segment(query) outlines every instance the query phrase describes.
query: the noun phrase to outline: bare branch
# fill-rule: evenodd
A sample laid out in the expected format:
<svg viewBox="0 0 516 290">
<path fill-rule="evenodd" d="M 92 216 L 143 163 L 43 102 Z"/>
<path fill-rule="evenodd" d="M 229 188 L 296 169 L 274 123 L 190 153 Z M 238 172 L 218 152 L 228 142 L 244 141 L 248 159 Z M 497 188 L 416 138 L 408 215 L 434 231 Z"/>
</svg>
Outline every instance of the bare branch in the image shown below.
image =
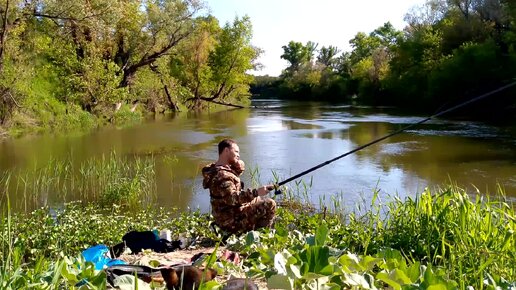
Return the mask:
<svg viewBox="0 0 516 290">
<path fill-rule="evenodd" d="M 16 100 L 9 91 L 8 93 L 7 91 L 7 94 L 11 99 L 15 105 L 19 108 L 22 108 L 22 106 L 20 106 Z"/>
<path fill-rule="evenodd" d="M 44 18 L 60 20 L 71 21 L 83 21 L 87 19 L 94 18 L 102 15 L 106 13 L 103 11 L 98 13 L 87 15 L 81 18 L 70 17 L 60 16 L 59 14 L 55 15 L 46 14 L 37 12 L 29 13 L 25 13 L 22 15 L 27 16 L 40 17 Z"/>
</svg>

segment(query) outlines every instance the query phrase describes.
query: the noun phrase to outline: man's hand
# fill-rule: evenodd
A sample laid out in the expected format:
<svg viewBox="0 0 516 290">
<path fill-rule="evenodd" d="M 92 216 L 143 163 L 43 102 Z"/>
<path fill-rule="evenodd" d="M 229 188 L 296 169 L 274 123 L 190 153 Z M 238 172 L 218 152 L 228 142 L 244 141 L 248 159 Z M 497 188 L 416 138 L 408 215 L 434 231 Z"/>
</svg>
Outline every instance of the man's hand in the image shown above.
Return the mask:
<svg viewBox="0 0 516 290">
<path fill-rule="evenodd" d="M 273 185 L 267 185 L 257 188 L 257 192 L 259 196 L 263 196 L 269 194 L 267 193 L 275 188 L 275 186 Z"/>
<path fill-rule="evenodd" d="M 236 163 L 230 164 L 230 168 L 234 171 L 235 174 L 239 176 L 240 175 L 244 172 L 245 168 L 245 164 L 244 161 L 240 160 L 239 159 Z"/>
</svg>

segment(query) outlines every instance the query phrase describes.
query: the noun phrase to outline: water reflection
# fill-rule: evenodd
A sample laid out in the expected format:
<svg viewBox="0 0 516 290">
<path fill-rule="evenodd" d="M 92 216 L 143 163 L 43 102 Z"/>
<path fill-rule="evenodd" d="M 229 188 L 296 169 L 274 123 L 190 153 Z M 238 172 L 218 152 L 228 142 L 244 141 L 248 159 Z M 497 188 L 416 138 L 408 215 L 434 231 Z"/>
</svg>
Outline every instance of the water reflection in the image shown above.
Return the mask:
<svg viewBox="0 0 516 290">
<path fill-rule="evenodd" d="M 315 124 L 306 123 L 302 123 L 297 121 L 291 120 L 283 120 L 282 122 L 283 126 L 290 130 L 294 130 L 311 129 L 309 130 L 318 129 L 322 129 L 323 127 L 319 125 Z"/>
</svg>

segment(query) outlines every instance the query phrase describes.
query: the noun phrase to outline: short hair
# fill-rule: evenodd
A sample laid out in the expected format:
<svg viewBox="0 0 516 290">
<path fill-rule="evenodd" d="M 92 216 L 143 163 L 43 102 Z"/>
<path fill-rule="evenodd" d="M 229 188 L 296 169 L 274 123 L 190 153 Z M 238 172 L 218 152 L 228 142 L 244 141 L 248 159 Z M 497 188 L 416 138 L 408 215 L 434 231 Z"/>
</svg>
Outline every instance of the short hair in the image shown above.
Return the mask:
<svg viewBox="0 0 516 290">
<path fill-rule="evenodd" d="M 220 142 L 219 142 L 218 146 L 218 150 L 219 156 L 223 152 L 225 148 L 229 148 L 230 147 L 237 142 L 231 139 L 225 139 Z"/>
</svg>

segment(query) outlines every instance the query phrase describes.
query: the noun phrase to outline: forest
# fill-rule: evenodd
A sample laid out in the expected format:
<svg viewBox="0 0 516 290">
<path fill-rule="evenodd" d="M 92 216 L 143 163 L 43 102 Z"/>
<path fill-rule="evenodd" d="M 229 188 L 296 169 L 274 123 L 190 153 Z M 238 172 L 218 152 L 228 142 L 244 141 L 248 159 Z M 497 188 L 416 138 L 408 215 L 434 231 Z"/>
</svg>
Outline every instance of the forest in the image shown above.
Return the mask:
<svg viewBox="0 0 516 290">
<path fill-rule="evenodd" d="M 261 67 L 257 61 L 262 51 L 252 44 L 252 22 L 248 16 L 236 17 L 232 22 L 222 23 L 209 13 L 209 7 L 200 0 L 5 0 L 0 3 L 0 136 L 15 136 L 30 132 L 54 130 L 64 131 L 95 127 L 105 123 L 126 124 L 149 113 L 201 111 L 221 105 L 229 108 L 249 105 L 251 97 L 305 100 L 323 100 L 373 106 L 392 106 L 414 111 L 432 112 L 440 108 L 448 107 L 513 82 L 516 75 L 516 3 L 508 0 L 430 0 L 406 13 L 407 27 L 398 31 L 389 22 L 369 33 L 359 32 L 349 41 L 351 50 L 346 51 L 334 46 L 322 46 L 310 41 L 306 43 L 291 41 L 283 46 L 282 58 L 290 63 L 280 76 L 254 76 L 248 73 Z M 515 90 L 507 90 L 496 96 L 469 108 L 468 112 L 480 116 L 512 116 L 516 107 Z M 335 31 L 335 40 L 339 38 L 338 27 L 332 27 Z M 484 113 L 485 108 L 493 109 L 495 113 Z"/>
<path fill-rule="evenodd" d="M 406 13 L 405 20 L 408 24 L 403 30 L 397 30 L 388 22 L 369 33 L 359 32 L 349 42 L 352 51 L 343 51 L 334 45 L 319 47 L 317 43 L 310 41 L 306 43 L 291 41 L 283 47 L 282 59 L 288 60 L 288 66 L 279 77 L 258 76 L 252 86 L 252 93 L 259 98 L 280 98 L 300 100 L 324 100 L 362 105 L 383 106 L 392 106 L 414 112 L 434 112 L 440 108 L 446 108 L 516 81 L 516 2 L 507 0 L 430 0 Z M 499 116 L 514 116 L 516 101 L 515 90 L 507 90 L 467 109 L 467 114 L 482 118 L 486 109 L 491 109 Z"/>
<path fill-rule="evenodd" d="M 12 135 L 50 129 L 62 130 L 94 127 L 104 123 L 122 123 L 137 119 L 147 112 L 161 113 L 204 109 L 215 103 L 232 103 L 245 104 L 249 102 L 249 84 L 253 79 L 247 72 L 255 67 L 255 61 L 261 50 L 251 45 L 252 29 L 249 17 L 237 17 L 230 23 L 221 23 L 209 13 L 205 3 L 195 0 L 23 0 L 5 0 L 0 3 L 0 135 Z"/>
</svg>

